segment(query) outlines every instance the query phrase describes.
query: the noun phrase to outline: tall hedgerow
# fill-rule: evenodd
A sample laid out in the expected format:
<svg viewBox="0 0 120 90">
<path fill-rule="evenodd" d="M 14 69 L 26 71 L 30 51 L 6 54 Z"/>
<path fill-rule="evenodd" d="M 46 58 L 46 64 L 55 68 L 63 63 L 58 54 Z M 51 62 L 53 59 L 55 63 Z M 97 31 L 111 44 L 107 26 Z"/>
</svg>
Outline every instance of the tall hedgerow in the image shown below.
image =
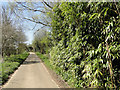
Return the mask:
<svg viewBox="0 0 120 90">
<path fill-rule="evenodd" d="M 119 68 L 120 62 L 120 3 L 118 2 L 90 2 L 92 3 L 86 2 L 63 2 L 53 8 L 53 10 L 52 14 L 50 13 L 51 18 L 52 20 L 51 24 L 52 28 L 52 38 L 51 36 L 54 46 L 55 47 L 52 47 L 50 55 L 51 55 L 51 62 L 58 71 L 58 72 L 64 79 L 66 81 L 72 86 L 77 87 L 103 87 L 114 88 L 118 88 L 120 84 L 120 66 Z"/>
</svg>

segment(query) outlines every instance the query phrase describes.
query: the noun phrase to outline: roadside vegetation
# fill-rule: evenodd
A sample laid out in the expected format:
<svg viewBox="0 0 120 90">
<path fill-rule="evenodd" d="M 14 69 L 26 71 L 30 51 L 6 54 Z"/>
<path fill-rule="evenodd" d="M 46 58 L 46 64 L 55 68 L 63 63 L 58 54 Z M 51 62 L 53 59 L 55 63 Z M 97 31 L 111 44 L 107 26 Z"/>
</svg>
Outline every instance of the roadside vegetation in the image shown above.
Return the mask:
<svg viewBox="0 0 120 90">
<path fill-rule="evenodd" d="M 20 65 L 20 63 L 21 65 L 28 56 L 30 54 L 26 52 L 25 53 L 17 55 L 12 55 L 8 57 L 5 57 L 3 62 L 2 63 L 2 84 L 3 84 L 8 80 L 10 76 Z"/>
<path fill-rule="evenodd" d="M 52 70 L 53 68 L 53 67 L 50 62 L 48 54 L 41 54 L 43 53 L 36 52 L 36 54 L 42 61 L 42 63 L 43 61 L 45 65 Z"/>
</svg>

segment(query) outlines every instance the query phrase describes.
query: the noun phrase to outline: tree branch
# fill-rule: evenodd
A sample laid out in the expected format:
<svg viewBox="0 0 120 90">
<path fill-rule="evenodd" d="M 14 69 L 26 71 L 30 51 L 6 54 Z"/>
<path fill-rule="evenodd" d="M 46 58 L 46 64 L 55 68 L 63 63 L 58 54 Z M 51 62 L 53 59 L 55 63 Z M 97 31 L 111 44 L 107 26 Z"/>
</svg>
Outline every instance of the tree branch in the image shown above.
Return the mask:
<svg viewBox="0 0 120 90">
<path fill-rule="evenodd" d="M 28 18 L 24 18 L 24 19 L 37 23 L 41 24 L 45 26 L 50 26 L 50 25 L 43 23 L 42 22 L 33 20 Z"/>
<path fill-rule="evenodd" d="M 49 8 L 53 9 L 53 7 L 51 7 L 48 3 L 43 0 L 44 4 L 48 6 Z"/>
<path fill-rule="evenodd" d="M 24 19 L 37 23 L 41 24 L 45 26 L 51 26 L 49 24 L 45 24 L 39 21 L 40 22 L 27 18 L 21 18 Z M 15 13 L 15 12 L 14 10 L 14 14 L 20 18 L 20 16 Z"/>
<path fill-rule="evenodd" d="M 40 11 L 38 12 L 46 13 L 46 12 L 41 10 L 30 8 L 26 6 L 21 3 L 16 2 L 27 9 L 35 12 Z"/>
</svg>

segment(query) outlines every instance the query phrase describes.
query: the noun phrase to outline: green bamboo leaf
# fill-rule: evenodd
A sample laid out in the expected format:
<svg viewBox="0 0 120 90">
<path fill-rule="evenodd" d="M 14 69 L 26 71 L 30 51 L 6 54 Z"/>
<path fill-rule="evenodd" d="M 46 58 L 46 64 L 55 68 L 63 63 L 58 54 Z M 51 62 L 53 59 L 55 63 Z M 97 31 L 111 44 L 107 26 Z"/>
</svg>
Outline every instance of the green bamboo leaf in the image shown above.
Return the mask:
<svg viewBox="0 0 120 90">
<path fill-rule="evenodd" d="M 110 9 L 108 8 L 107 7 L 104 13 L 104 17 L 107 15 L 107 11 Z"/>
<path fill-rule="evenodd" d="M 90 20 L 94 18 L 92 17 L 96 17 L 94 16 L 98 15 L 98 13 L 94 13 L 89 19 Z"/>
</svg>

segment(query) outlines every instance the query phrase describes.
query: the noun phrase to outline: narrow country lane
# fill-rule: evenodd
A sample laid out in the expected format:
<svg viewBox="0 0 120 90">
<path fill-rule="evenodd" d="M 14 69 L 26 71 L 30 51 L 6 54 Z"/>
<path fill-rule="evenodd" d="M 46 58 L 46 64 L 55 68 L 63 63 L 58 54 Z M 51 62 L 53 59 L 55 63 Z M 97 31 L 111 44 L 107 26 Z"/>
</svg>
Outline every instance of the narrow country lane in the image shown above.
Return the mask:
<svg viewBox="0 0 120 90">
<path fill-rule="evenodd" d="M 27 59 L 25 61 L 15 72 L 10 79 L 3 87 L 4 88 L 59 88 L 57 84 L 55 82 L 51 77 L 49 73 L 44 65 L 35 53 L 31 52 Z"/>
</svg>

